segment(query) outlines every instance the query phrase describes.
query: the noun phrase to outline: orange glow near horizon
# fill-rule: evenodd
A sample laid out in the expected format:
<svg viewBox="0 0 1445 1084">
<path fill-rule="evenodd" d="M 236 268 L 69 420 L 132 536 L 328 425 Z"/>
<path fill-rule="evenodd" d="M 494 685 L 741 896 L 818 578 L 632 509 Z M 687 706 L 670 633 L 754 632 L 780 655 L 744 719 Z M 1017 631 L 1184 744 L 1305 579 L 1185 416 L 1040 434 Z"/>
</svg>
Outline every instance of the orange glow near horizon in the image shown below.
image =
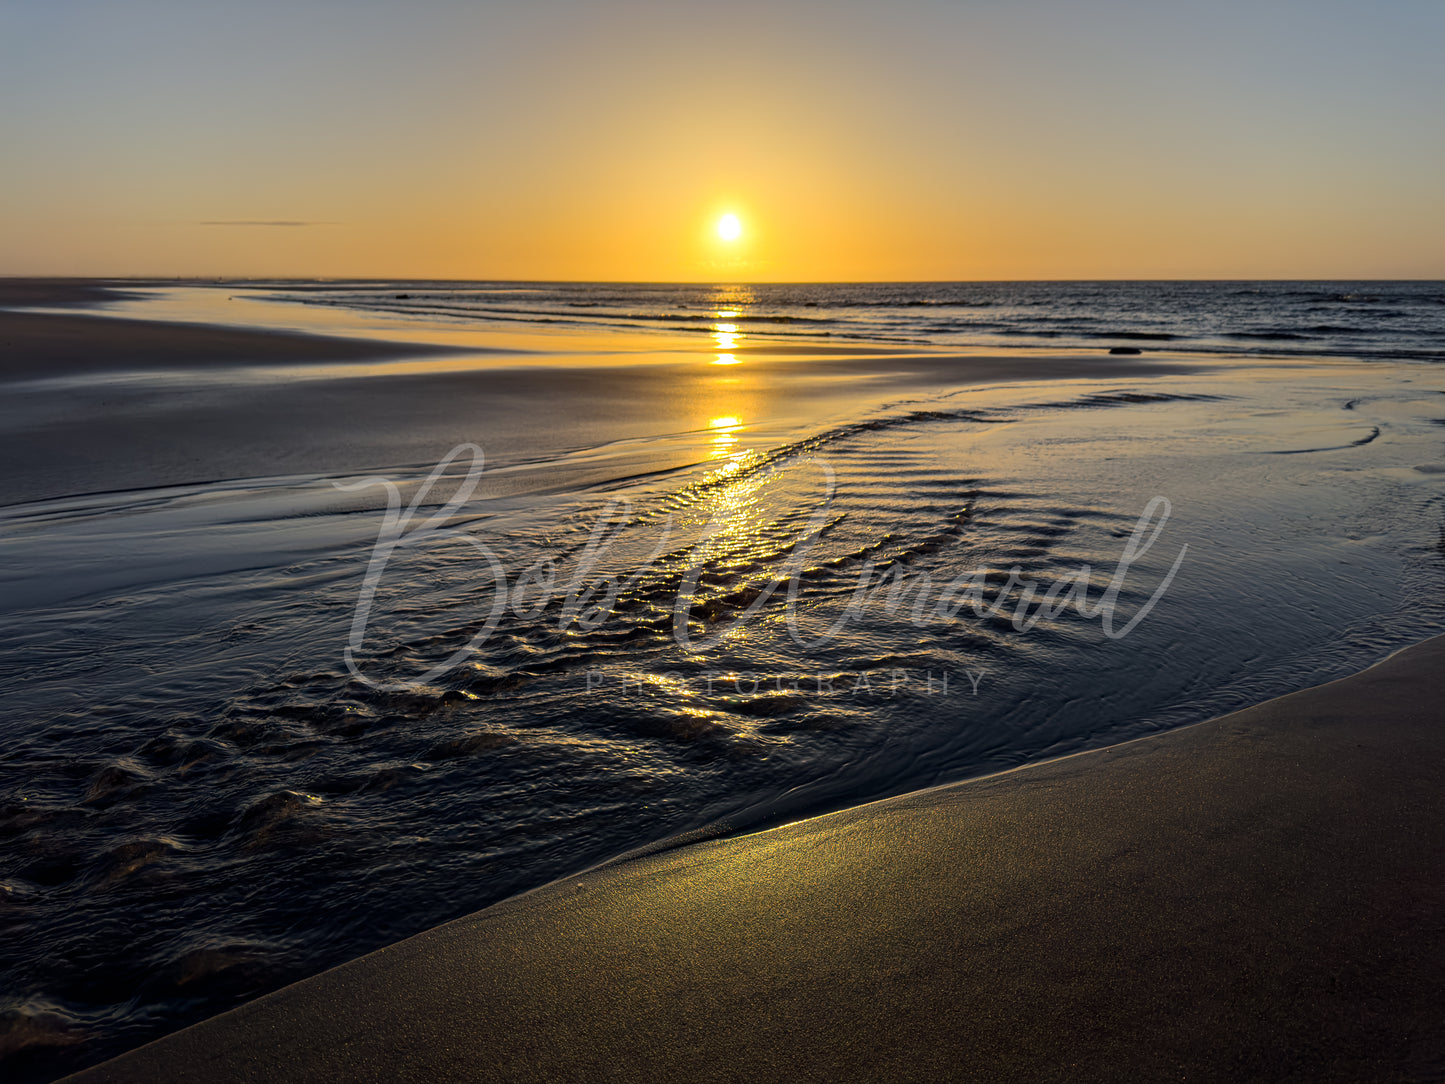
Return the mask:
<svg viewBox="0 0 1445 1084">
<path fill-rule="evenodd" d="M 310 8 L 283 20 L 274 6 L 186 5 L 167 18 L 139 16 L 132 5 L 94 5 L 81 20 L 65 5 L 20 5 L 0 17 L 0 90 L 24 105 L 0 117 L 7 164 L 6 200 L 0 203 L 0 274 L 727 282 L 1155 278 L 1445 277 L 1445 220 L 1438 195 L 1445 154 L 1434 112 L 1445 82 L 1432 46 L 1445 30 L 1445 8 L 1430 4 L 1320 11 L 1308 18 L 1228 0 L 1163 15 L 1145 6 L 1126 19 L 1072 4 L 1028 5 L 830 5 L 826 21 L 803 5 L 741 6 L 730 17 L 768 25 L 723 64 L 699 62 L 714 16 L 644 0 L 627 5 L 499 6 L 434 2 L 402 7 L 363 5 L 342 21 Z"/>
</svg>

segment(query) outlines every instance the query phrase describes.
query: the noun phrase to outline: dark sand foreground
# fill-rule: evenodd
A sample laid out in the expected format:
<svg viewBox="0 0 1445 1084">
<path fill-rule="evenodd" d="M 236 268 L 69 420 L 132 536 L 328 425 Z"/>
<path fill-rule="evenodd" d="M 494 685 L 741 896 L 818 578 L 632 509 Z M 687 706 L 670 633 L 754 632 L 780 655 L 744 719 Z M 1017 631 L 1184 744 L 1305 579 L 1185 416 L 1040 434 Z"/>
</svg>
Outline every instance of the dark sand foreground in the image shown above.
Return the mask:
<svg viewBox="0 0 1445 1084">
<path fill-rule="evenodd" d="M 732 839 L 705 841 L 598 869 L 413 938 L 154 1043 L 72 1079 L 91 1081 L 588 1080 L 1373 1081 L 1445 1078 L 1445 636 L 1405 651 L 1361 674 L 1184 730 Z"/>
</svg>

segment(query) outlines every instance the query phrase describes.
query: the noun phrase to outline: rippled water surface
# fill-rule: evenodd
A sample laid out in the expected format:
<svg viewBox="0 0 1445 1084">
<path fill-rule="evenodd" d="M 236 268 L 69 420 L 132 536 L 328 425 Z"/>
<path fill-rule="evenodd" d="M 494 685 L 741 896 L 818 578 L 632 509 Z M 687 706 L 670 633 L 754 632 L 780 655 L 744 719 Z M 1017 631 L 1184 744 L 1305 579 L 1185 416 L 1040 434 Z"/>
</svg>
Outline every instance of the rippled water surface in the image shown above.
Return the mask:
<svg viewBox="0 0 1445 1084">
<path fill-rule="evenodd" d="M 495 446 L 485 425 L 437 442 L 434 458 L 393 464 L 359 450 L 355 468 L 72 495 L 0 508 L 0 675 L 6 700 L 0 751 L 0 920 L 4 934 L 0 1051 L 21 1078 L 44 1079 L 559 876 L 677 836 L 741 830 L 1140 736 L 1344 674 L 1441 628 L 1445 383 L 1426 362 L 1334 362 L 1103 379 L 935 387 L 868 397 L 826 418 L 715 413 L 694 425 L 659 412 L 654 435 L 568 441 L 550 453 Z M 525 409 L 545 432 L 551 384 L 540 384 Z"/>
<path fill-rule="evenodd" d="M 1445 356 L 1445 285 L 1437 281 L 1178 282 L 1010 282 L 756 285 L 726 287 L 655 284 L 523 283 L 360 283 L 282 284 L 275 291 L 258 287 L 255 294 L 309 305 L 439 321 L 576 328 L 624 328 L 712 334 L 720 322 L 738 331 L 809 343 L 848 339 L 882 343 L 999 348 L 1122 345 L 1217 353 L 1439 359 Z"/>
</svg>

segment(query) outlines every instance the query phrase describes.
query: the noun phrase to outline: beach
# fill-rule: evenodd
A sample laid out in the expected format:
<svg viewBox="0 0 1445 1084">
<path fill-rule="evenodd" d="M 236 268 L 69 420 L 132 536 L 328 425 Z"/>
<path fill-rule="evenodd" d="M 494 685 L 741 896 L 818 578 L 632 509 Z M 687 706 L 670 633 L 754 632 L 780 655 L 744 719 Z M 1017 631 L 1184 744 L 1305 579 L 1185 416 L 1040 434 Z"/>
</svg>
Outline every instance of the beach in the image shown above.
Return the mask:
<svg viewBox="0 0 1445 1084">
<path fill-rule="evenodd" d="M 1439 712 L 1445 393 L 1430 359 L 1429 284 L 1140 287 L 935 284 L 757 289 L 559 284 L 8 282 L 1 285 L 0 683 L 7 698 L 0 821 L 8 999 L 0 1009 L 0 1065 L 21 1080 L 49 1080 L 160 1039 L 95 1071 L 94 1079 L 736 1079 L 1435 1079 L 1441 1072 Z M 1355 349 L 1346 323 L 1387 304 L 1411 314 Z M 1254 329 L 1231 352 L 1206 315 Z M 974 340 L 959 310 L 994 321 Z M 1350 314 L 1314 333 L 1321 306 Z"/>
<path fill-rule="evenodd" d="M 581 3 L 226 4 L 0 4 L 0 875 L 0 1081 L 1142 1081 L 1445 1084 L 1441 669 L 1445 659 L 1445 147 L 1444 4 L 1012 3 L 673 5 Z"/>
<path fill-rule="evenodd" d="M 76 1077 L 75 1081 L 462 1080 L 1434 1080 L 1445 1071 L 1445 1041 L 1437 1009 L 1445 995 L 1440 767 L 1445 750 L 1445 638 L 1399 653 L 1361 674 L 1183 730 L 730 839 L 694 843 L 582 873 L 343 966 Z"/>
<path fill-rule="evenodd" d="M 546 454 L 559 445 L 655 436 L 659 417 L 696 425 L 739 405 L 737 398 L 715 405 L 717 373 L 660 363 L 652 350 L 635 359 L 599 356 L 613 342 L 562 343 L 581 363 L 563 380 L 536 355 L 473 342 L 402 342 L 240 326 L 0 309 L 0 339 L 6 349 L 0 373 L 10 384 L 67 381 L 70 392 L 58 417 L 36 414 L 28 402 L 11 407 L 25 422 L 0 433 L 0 459 L 13 467 L 8 497 L 15 501 L 160 485 L 316 471 L 343 471 L 358 465 L 380 467 L 438 457 L 477 426 L 489 435 L 488 444 L 522 457 Z M 968 357 L 963 375 L 955 355 L 881 349 L 861 344 L 857 347 L 743 346 L 750 378 L 742 409 L 761 401 L 787 421 L 826 417 L 947 380 L 989 383 L 1009 378 L 1016 363 L 1006 355 Z M 1082 355 L 1039 358 L 1028 378 L 1050 380 L 1184 370 L 1188 362 L 1156 365 Z M 0 303 L 61 304 L 106 296 L 99 288 L 13 280 L 0 289 Z M 534 405 L 545 398 L 550 424 L 538 431 Z M 306 367 L 324 365 L 334 380 L 306 380 Z M 683 462 L 675 455 L 641 464 L 642 469 L 666 468 Z M 387 377 L 387 395 L 376 395 L 376 375 Z M 804 374 L 791 362 L 801 356 L 811 361 Z M 669 340 L 657 354 L 682 353 Z"/>
</svg>

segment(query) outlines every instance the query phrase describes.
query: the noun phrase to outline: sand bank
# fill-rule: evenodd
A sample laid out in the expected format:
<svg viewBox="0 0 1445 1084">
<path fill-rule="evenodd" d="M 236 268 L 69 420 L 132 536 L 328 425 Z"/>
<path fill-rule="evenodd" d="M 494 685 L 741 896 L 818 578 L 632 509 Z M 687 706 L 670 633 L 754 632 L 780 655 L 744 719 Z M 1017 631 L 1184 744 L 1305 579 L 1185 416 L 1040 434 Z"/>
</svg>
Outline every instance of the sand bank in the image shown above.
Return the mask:
<svg viewBox="0 0 1445 1084">
<path fill-rule="evenodd" d="M 102 280 L 67 278 L 26 278 L 4 277 L 0 279 L 0 306 L 48 306 L 88 305 L 119 300 L 134 296 L 134 291 L 126 288 L 140 283 L 112 284 Z"/>
<path fill-rule="evenodd" d="M 743 836 L 685 846 L 597 869 L 415 937 L 173 1035 L 72 1079 L 88 1081 L 441 1080 L 1436 1080 L 1445 1069 L 1445 878 L 1445 822 L 1440 803 L 1445 732 L 1445 636 L 1400 653 L 1366 672 L 1184 730 Z"/>
<path fill-rule="evenodd" d="M 1148 376 L 1194 370 L 1199 364 L 1090 356 L 977 357 L 940 353 L 876 357 L 860 346 L 855 356 L 757 357 L 740 366 L 715 367 L 707 350 L 649 356 L 641 349 L 621 357 L 560 355 L 552 365 L 511 351 L 114 317 L 0 310 L 0 385 L 10 385 L 0 409 L 0 461 L 7 469 L 5 505 L 92 493 L 262 477 L 329 474 L 438 460 L 460 441 L 478 441 L 493 457 L 504 452 L 523 458 L 701 429 L 720 416 L 772 427 L 782 440 L 792 431 L 814 430 L 903 394 L 985 383 Z M 100 285 L 24 283 L 0 283 L 0 304 L 90 303 L 108 296 Z M 635 473 L 672 469 L 696 457 L 668 450 L 626 466 Z"/>
<path fill-rule="evenodd" d="M 37 379 L 92 372 L 194 368 L 203 366 L 369 360 L 399 355 L 453 352 L 449 347 L 414 344 L 402 345 L 366 340 L 272 331 L 176 324 L 82 313 L 60 315 L 19 311 L 0 311 L 0 379 Z"/>
</svg>

